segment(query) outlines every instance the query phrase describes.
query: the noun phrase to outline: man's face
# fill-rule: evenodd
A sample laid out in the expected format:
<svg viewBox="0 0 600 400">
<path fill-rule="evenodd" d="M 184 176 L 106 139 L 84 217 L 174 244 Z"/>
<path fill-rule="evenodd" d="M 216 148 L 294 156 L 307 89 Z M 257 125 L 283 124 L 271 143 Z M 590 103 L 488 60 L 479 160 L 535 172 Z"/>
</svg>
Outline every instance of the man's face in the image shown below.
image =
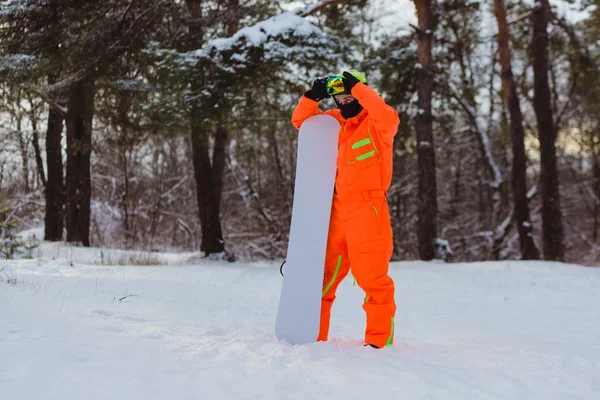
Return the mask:
<svg viewBox="0 0 600 400">
<path fill-rule="evenodd" d="M 339 95 L 335 95 L 334 98 L 338 104 L 345 105 L 350 103 L 356 99 L 351 95 L 347 94 L 341 94 Z"/>
</svg>

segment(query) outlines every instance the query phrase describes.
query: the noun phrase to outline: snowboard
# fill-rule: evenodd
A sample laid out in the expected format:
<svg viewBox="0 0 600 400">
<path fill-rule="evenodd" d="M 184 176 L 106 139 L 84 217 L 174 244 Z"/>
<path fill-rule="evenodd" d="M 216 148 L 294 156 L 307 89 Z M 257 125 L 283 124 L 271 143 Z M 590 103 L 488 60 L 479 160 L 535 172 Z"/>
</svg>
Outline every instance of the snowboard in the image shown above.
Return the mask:
<svg viewBox="0 0 600 400">
<path fill-rule="evenodd" d="M 341 124 L 334 118 L 327 115 L 316 115 L 306 120 L 300 127 L 298 139 L 295 184 L 289 240 L 275 328 L 277 338 L 293 344 L 304 344 L 316 341 L 319 332 L 321 301 L 323 287 L 325 255 L 336 172 L 336 163 L 338 147 L 338 134 Z"/>
</svg>

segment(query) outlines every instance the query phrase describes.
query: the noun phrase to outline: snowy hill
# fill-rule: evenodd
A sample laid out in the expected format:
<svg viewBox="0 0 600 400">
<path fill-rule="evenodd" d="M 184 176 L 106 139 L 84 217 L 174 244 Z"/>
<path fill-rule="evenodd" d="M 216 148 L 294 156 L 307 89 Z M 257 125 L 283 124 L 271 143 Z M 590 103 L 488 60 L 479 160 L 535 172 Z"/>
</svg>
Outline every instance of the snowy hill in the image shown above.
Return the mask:
<svg viewBox="0 0 600 400">
<path fill-rule="evenodd" d="M 0 398 L 8 400 L 35 399 L 211 399 L 387 399 L 545 399 L 600 399 L 600 268 L 540 262 L 507 262 L 464 264 L 443 264 L 412 262 L 392 263 L 391 272 L 397 286 L 396 345 L 378 351 L 360 346 L 364 328 L 363 293 L 349 278 L 342 283 L 332 316 L 331 342 L 297 346 L 277 342 L 273 331 L 281 280 L 276 264 L 250 264 L 191 261 L 190 254 L 162 254 L 151 257 L 169 265 L 153 266 L 94 265 L 129 259 L 107 249 L 77 249 L 45 243 L 32 260 L 0 261 Z"/>
</svg>

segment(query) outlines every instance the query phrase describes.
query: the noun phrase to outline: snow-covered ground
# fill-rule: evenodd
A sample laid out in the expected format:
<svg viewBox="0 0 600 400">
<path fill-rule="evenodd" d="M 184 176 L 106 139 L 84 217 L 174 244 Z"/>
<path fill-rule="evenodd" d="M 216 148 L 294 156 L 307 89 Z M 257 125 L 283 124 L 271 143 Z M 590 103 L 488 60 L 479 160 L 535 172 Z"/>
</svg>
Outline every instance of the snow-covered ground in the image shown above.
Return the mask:
<svg viewBox="0 0 600 400">
<path fill-rule="evenodd" d="M 538 262 L 510 262 L 454 264 L 411 262 L 393 263 L 390 270 L 397 286 L 396 345 L 378 351 L 360 346 L 365 322 L 361 304 L 364 293 L 348 278 L 341 286 L 333 313 L 331 342 L 294 346 L 275 340 L 274 325 L 281 281 L 277 265 L 196 261 L 193 254 L 132 255 L 107 250 L 72 248 L 44 243 L 31 260 L 0 261 L 0 400 L 68 399 L 146 399 L 299 399 L 411 399 L 519 399 L 600 399 L 600 268 Z M 129 260 L 157 260 L 169 264 L 158 266 L 101 265 L 109 263 L 121 264 Z"/>
</svg>

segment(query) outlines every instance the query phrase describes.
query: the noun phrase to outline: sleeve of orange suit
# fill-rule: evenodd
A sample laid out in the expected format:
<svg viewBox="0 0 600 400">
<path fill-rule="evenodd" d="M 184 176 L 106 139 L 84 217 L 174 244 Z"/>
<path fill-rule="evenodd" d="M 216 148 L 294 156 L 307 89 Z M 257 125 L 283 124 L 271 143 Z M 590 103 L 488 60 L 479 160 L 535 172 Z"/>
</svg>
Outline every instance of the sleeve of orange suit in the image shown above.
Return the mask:
<svg viewBox="0 0 600 400">
<path fill-rule="evenodd" d="M 369 115 L 372 119 L 376 128 L 380 134 L 384 142 L 391 144 L 400 124 L 400 120 L 397 111 L 393 108 L 385 103 L 384 99 L 374 90 L 368 86 L 362 83 L 357 83 L 352 90 L 352 94 L 367 111 Z"/>
<path fill-rule="evenodd" d="M 294 110 L 291 122 L 298 130 L 305 120 L 315 115 L 324 114 L 324 112 L 318 109 L 318 102 L 308 98 L 304 94 Z"/>
</svg>

